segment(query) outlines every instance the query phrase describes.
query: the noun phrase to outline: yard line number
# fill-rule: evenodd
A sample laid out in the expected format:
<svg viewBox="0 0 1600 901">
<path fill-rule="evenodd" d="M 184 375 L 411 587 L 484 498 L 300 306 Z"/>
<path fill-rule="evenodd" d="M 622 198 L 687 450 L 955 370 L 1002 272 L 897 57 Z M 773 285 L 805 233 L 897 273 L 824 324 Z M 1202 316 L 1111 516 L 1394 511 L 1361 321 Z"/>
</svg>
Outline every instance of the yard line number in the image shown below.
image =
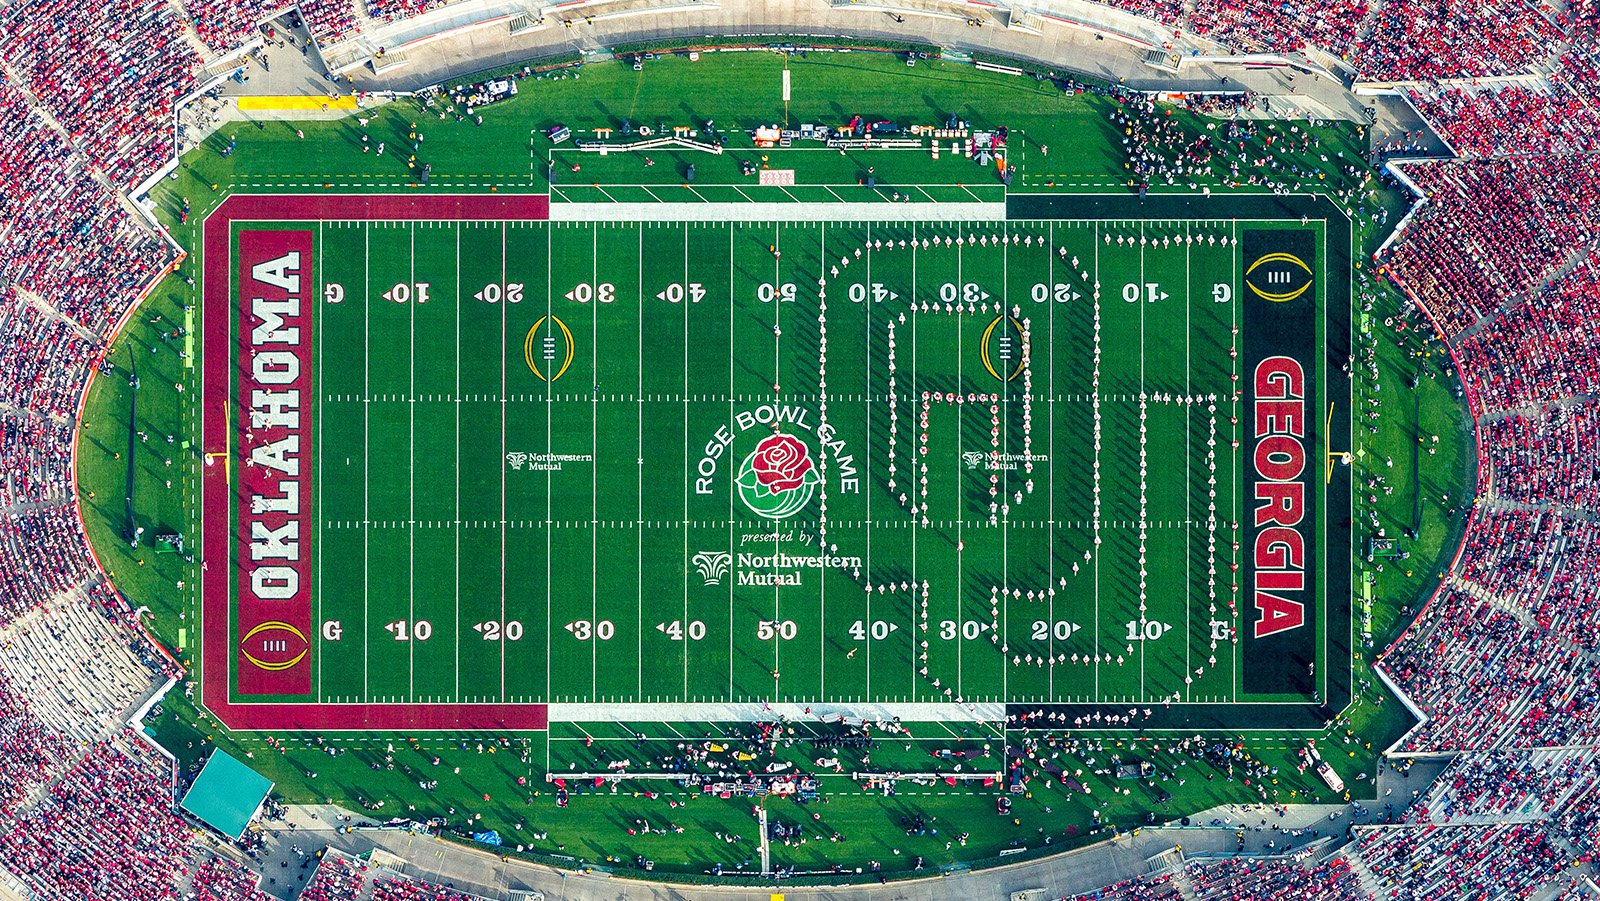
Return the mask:
<svg viewBox="0 0 1600 901">
<path fill-rule="evenodd" d="M 518 641 L 523 637 L 524 631 L 523 625 L 520 621 L 512 620 L 502 624 L 497 621 L 488 621 L 476 623 L 471 627 L 481 635 L 485 641 L 497 641 L 503 639 L 507 641 Z"/>
<path fill-rule="evenodd" d="M 596 640 L 601 641 L 608 641 L 615 637 L 615 624 L 609 620 L 592 621 L 588 620 L 577 620 L 566 624 L 563 628 L 571 634 L 576 639 L 582 641 Z"/>
<path fill-rule="evenodd" d="M 429 640 L 433 633 L 433 628 L 429 620 L 418 620 L 410 622 L 403 620 L 387 623 L 383 628 L 394 636 L 394 640 L 404 642 L 414 639 L 420 642 Z"/>
<path fill-rule="evenodd" d="M 683 621 L 675 620 L 674 621 L 656 624 L 655 628 L 670 640 L 675 641 L 682 641 L 686 638 L 691 641 L 699 641 L 705 638 L 707 631 L 706 625 L 703 621 L 695 620 L 689 621 L 686 625 Z"/>
</svg>

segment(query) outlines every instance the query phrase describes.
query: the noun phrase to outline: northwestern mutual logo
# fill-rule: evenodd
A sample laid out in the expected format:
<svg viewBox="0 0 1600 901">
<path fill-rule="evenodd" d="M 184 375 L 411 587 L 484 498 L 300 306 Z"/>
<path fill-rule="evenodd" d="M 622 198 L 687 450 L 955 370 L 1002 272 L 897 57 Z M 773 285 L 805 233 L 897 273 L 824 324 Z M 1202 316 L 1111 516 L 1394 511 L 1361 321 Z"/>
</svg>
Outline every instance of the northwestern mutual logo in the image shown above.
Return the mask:
<svg viewBox="0 0 1600 901">
<path fill-rule="evenodd" d="M 692 561 L 696 567 L 707 586 L 718 585 L 727 573 L 732 560 L 732 555 L 728 552 L 700 551 L 693 556 Z"/>
</svg>

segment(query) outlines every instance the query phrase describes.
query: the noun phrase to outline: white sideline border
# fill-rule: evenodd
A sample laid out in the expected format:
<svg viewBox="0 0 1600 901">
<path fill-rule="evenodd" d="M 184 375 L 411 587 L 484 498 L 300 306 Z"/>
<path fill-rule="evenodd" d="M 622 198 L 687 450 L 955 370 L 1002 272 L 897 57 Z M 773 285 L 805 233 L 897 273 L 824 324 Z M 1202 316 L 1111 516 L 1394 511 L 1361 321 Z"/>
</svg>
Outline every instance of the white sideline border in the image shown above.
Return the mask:
<svg viewBox="0 0 1600 901">
<path fill-rule="evenodd" d="M 836 721 L 842 716 L 853 722 L 899 719 L 903 722 L 1004 722 L 1006 705 L 992 702 L 965 704 L 925 702 L 845 703 L 729 703 L 552 703 L 547 706 L 548 722 L 745 722 L 770 721 L 781 716 L 790 721 L 827 720 Z"/>
<path fill-rule="evenodd" d="M 712 202 L 700 203 L 590 202 L 550 203 L 548 216 L 551 221 L 597 222 L 610 221 L 683 221 L 836 222 L 844 220 L 900 221 L 925 223 L 933 221 L 993 221 L 1006 219 L 1006 204 L 1002 202 L 822 202 L 816 203 Z"/>
</svg>

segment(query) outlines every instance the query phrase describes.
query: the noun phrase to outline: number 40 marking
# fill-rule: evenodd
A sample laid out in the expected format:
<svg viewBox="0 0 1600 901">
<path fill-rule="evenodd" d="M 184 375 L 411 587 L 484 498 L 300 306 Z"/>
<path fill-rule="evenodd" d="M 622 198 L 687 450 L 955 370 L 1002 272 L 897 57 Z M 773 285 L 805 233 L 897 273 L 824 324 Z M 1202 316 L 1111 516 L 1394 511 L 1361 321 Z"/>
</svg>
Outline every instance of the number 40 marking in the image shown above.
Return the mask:
<svg viewBox="0 0 1600 901">
<path fill-rule="evenodd" d="M 692 303 L 698 303 L 705 297 L 706 292 L 702 284 L 697 282 L 686 285 L 679 283 L 668 284 L 665 289 L 657 293 L 658 298 L 674 304 L 682 302 L 686 297 Z"/>
<path fill-rule="evenodd" d="M 851 625 L 848 631 L 852 638 L 859 641 L 866 640 L 869 634 L 873 640 L 884 640 L 892 633 L 900 629 L 898 624 L 880 620 L 876 620 L 869 623 L 858 620 Z"/>
<path fill-rule="evenodd" d="M 665 634 L 671 641 L 683 641 L 687 635 L 688 640 L 697 641 L 704 639 L 707 633 L 707 628 L 705 622 L 699 620 L 689 621 L 686 626 L 682 621 L 674 621 L 656 624 L 656 629 Z"/>
</svg>

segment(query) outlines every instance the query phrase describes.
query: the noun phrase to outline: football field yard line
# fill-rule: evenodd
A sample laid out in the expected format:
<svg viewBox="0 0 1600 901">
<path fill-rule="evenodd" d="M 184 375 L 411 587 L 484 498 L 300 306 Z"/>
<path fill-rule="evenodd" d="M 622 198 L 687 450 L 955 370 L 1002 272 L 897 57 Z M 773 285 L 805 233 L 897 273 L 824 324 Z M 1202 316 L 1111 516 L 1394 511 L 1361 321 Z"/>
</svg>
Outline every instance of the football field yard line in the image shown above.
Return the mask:
<svg viewBox="0 0 1600 901">
<path fill-rule="evenodd" d="M 456 334 L 456 391 L 451 401 L 456 419 L 456 434 L 450 436 L 456 462 L 450 477 L 454 487 L 454 544 L 456 551 L 451 579 L 456 597 L 454 605 L 454 654 L 456 658 L 456 671 L 454 675 L 454 701 L 461 702 L 461 222 L 456 222 Z M 527 170 L 533 170 L 531 159 Z"/>
<path fill-rule="evenodd" d="M 684 379 L 682 384 L 686 392 L 689 385 L 689 317 L 686 303 L 683 307 L 683 329 L 682 354 Z M 689 539 L 690 526 L 689 507 L 689 492 L 686 487 L 683 497 L 683 526 L 682 530 L 683 546 L 682 558 L 686 561 L 690 560 Z M 689 432 L 689 404 L 686 398 L 681 404 L 683 419 L 683 458 L 686 463 L 691 459 Z M 682 569 L 681 596 L 681 608 L 686 619 L 689 611 L 688 580 L 688 568 L 686 564 Z M 684 225 L 684 273 L 687 278 L 688 266 L 688 228 Z M 730 654 L 729 696 L 732 697 L 732 627 L 729 628 Z M 685 652 L 684 683 L 683 695 L 688 696 L 687 649 Z M 733 577 L 730 571 L 730 624 L 732 604 L 731 598 Z M 730 294 L 730 320 L 732 319 Z M 730 256 L 732 248 L 730 235 Z"/>
<path fill-rule="evenodd" d="M 917 565 L 918 539 L 920 528 L 921 501 L 913 500 L 914 510 L 910 532 L 911 542 L 911 572 L 913 579 L 918 578 L 920 571 Z M 920 396 L 917 389 L 918 361 L 918 316 L 910 319 L 912 326 L 912 359 L 909 397 L 914 399 Z M 913 269 L 912 286 L 912 298 L 920 296 L 918 277 L 920 255 L 917 237 L 917 223 L 912 223 L 912 265 Z M 916 701 L 917 655 L 912 655 L 911 666 L 911 700 Z M 921 474 L 921 462 L 912 454 L 912 472 Z M 914 499 L 922 496 L 914 488 L 911 494 Z M 913 478 L 913 486 L 917 485 L 917 479 Z"/>
<path fill-rule="evenodd" d="M 1148 298 L 1137 304 L 1139 311 L 1139 391 L 1140 403 L 1138 440 L 1139 446 L 1139 559 L 1139 623 L 1142 630 L 1147 621 L 1146 534 L 1145 524 L 1148 519 L 1147 471 L 1148 463 L 1147 416 L 1148 408 L 1146 378 L 1147 309 Z M 1141 290 L 1148 284 L 1146 265 L 1147 260 L 1146 223 L 1140 220 L 1139 227 L 1140 240 L 1139 261 Z M 1137 699 L 1142 700 L 1146 697 L 1147 680 L 1146 663 L 1148 642 L 1141 638 L 1139 645 L 1139 660 L 1140 676 Z"/>
<path fill-rule="evenodd" d="M 962 594 L 964 589 L 963 570 L 963 556 L 959 552 L 956 557 L 956 581 L 952 587 L 954 596 L 957 622 L 964 620 L 964 606 Z M 964 360 L 964 329 L 959 327 L 961 316 L 959 307 L 954 319 L 958 324 L 956 330 L 956 362 L 957 376 L 956 383 L 958 390 L 965 385 L 963 368 Z M 956 531 L 959 545 L 964 517 L 959 508 L 960 459 L 958 454 L 950 463 L 955 473 L 957 488 Z M 963 689 L 964 671 L 964 642 L 956 640 L 956 690 L 959 694 Z M 958 291 L 965 291 L 964 242 L 957 245 L 956 260 L 956 283 Z M 1008 535 L 1005 523 L 1001 523 L 1002 546 L 1002 572 L 1005 573 L 1004 551 Z M 960 417 L 957 413 L 955 434 L 959 443 L 960 427 Z M 958 238 L 965 238 L 964 226 L 957 225 Z"/>
<path fill-rule="evenodd" d="M 316 541 L 314 552 L 316 557 L 315 596 L 316 611 L 314 623 L 322 621 L 323 567 L 325 556 L 322 541 L 323 536 L 324 508 L 322 503 L 324 460 L 325 455 L 319 445 L 316 452 L 315 501 Z M 317 376 L 313 383 L 313 395 L 320 384 L 325 343 L 323 329 L 324 304 L 316 301 L 315 337 L 317 349 Z M 317 674 L 317 697 L 319 702 L 323 701 L 323 677 L 326 667 L 323 653 L 325 644 L 322 629 L 317 629 L 317 654 L 315 667 Z M 317 227 L 317 288 L 324 285 L 324 262 L 327 254 L 324 239 L 324 222 L 319 219 Z M 325 434 L 323 427 L 324 403 L 317 402 L 315 441 L 320 442 Z"/>
<path fill-rule="evenodd" d="M 1099 408 L 1099 378 L 1102 353 L 1100 330 L 1100 269 L 1099 265 L 1100 223 L 1095 221 L 1092 243 L 1094 250 L 1094 271 L 1092 348 L 1093 368 L 1091 392 L 1094 396 L 1093 423 L 1092 510 L 1093 533 L 1092 537 L 1094 580 L 1094 629 L 1093 695 L 1098 698 L 1101 660 L 1100 653 L 1100 563 L 1101 559 L 1100 522 L 1101 517 L 1100 498 L 1100 454 L 1102 430 Z"/>
<path fill-rule="evenodd" d="M 639 462 L 636 466 L 636 493 L 638 522 L 636 526 L 638 564 L 636 573 L 637 607 L 637 693 L 643 695 L 644 658 L 643 645 L 644 628 L 643 597 L 644 551 L 643 546 L 643 440 L 644 436 L 643 415 L 644 405 L 642 399 L 636 402 L 637 426 L 637 442 L 636 449 Z M 644 345 L 643 340 L 645 314 L 643 276 L 643 242 L 644 226 L 636 230 L 638 241 L 638 297 L 639 303 L 637 356 L 638 360 L 636 397 L 643 398 Z M 687 647 L 684 649 L 684 676 L 687 681 Z"/>
<path fill-rule="evenodd" d="M 1054 355 L 1056 314 L 1051 303 L 1047 317 L 1050 355 L 1047 410 L 1050 483 L 1048 487 L 1048 500 L 1046 560 L 1047 574 L 1047 609 L 1052 626 L 1049 642 L 1052 664 L 1047 667 L 1045 701 L 1055 700 L 1055 671 L 1058 665 L 1053 623 L 1057 620 L 1055 601 L 1056 580 L 1054 563 L 1056 556 L 1055 529 L 1055 488 L 1053 484 L 1056 476 L 1055 435 L 1055 364 Z M 1057 258 L 1054 221 L 1047 224 L 1048 247 L 1046 272 L 1052 295 L 1055 289 L 1054 265 Z"/>
<path fill-rule="evenodd" d="M 462 318 L 461 271 L 461 224 L 458 220 L 455 224 L 455 289 L 456 307 L 455 354 L 456 359 L 454 408 L 455 432 L 453 443 L 455 454 L 455 464 L 453 473 L 454 489 L 454 531 L 455 559 L 453 584 L 455 588 L 454 623 L 455 636 L 454 641 L 455 666 L 454 681 L 454 698 L 458 703 L 461 698 L 460 674 L 461 622 L 460 583 L 461 558 L 460 553 L 461 518 L 460 486 L 461 431 L 461 322 Z"/>
<path fill-rule="evenodd" d="M 735 318 L 732 314 L 736 270 L 734 259 L 735 237 L 735 225 L 728 224 L 728 286 L 729 314 L 726 318 L 728 322 L 728 357 L 729 421 L 734 419 L 735 377 L 734 349 Z M 730 565 L 728 580 L 728 688 L 725 699 L 729 702 L 735 701 L 734 686 L 734 577 Z M 729 501 L 728 531 L 730 555 L 735 547 L 734 541 L 732 497 Z M 685 271 L 687 275 L 688 248 L 687 244 L 688 226 L 685 226 Z"/>
<path fill-rule="evenodd" d="M 371 287 L 370 280 L 371 258 L 370 245 L 371 223 L 363 223 L 365 245 L 363 307 L 364 325 L 363 336 L 364 346 L 363 363 L 364 369 L 363 398 L 363 523 L 370 522 L 370 381 Z M 370 700 L 370 647 L 372 639 L 370 625 L 370 592 L 368 588 L 370 576 L 370 529 L 363 527 L 363 700 Z"/>
<path fill-rule="evenodd" d="M 871 622 L 872 604 L 870 587 L 873 579 L 872 558 L 872 540 L 871 491 L 867 491 L 867 513 L 865 565 L 863 581 L 868 588 L 865 592 L 864 614 L 867 621 Z M 872 345 L 871 313 L 863 317 L 863 347 L 868 348 L 868 362 L 866 373 L 865 409 L 870 422 L 871 400 L 871 371 L 870 349 Z M 865 648 L 863 686 L 864 697 L 871 697 L 872 642 L 863 642 Z M 870 427 L 867 431 L 868 467 L 873 462 Z M 867 254 L 867 279 L 871 283 L 873 255 Z M 886 394 L 885 401 L 892 414 L 895 410 L 896 398 Z M 894 371 L 892 360 L 886 358 L 886 370 L 892 380 Z M 896 419 L 891 418 L 890 435 L 894 436 Z M 872 240 L 872 223 L 867 225 L 867 239 Z M 893 463 L 892 448 L 888 462 Z M 886 336 L 892 333 L 886 329 Z"/>
<path fill-rule="evenodd" d="M 864 409 L 869 426 L 865 429 L 866 463 L 863 469 L 869 477 L 874 459 L 872 440 L 873 431 L 870 426 L 872 405 L 872 362 L 871 358 L 872 336 L 872 317 L 869 311 L 863 318 L 863 347 L 867 349 L 865 370 Z M 865 493 L 866 516 L 865 539 L 865 582 L 870 585 L 872 569 L 872 554 L 873 518 L 871 513 L 873 492 L 869 489 Z M 870 697 L 870 670 L 871 648 L 867 642 L 866 671 L 864 690 L 868 692 L 864 697 Z M 868 253 L 866 257 L 867 284 L 872 284 L 872 266 L 874 254 Z M 871 244 L 874 227 L 870 221 L 866 226 L 866 241 Z M 869 592 L 866 604 L 867 622 L 871 621 Z M 890 397 L 887 404 L 893 410 L 895 401 Z"/>
<path fill-rule="evenodd" d="M 553 567 L 550 563 L 553 530 L 548 527 L 553 512 L 552 485 L 553 474 L 546 470 L 546 505 L 545 530 L 546 610 L 545 629 L 548 645 L 546 655 L 546 697 L 553 699 L 557 697 L 553 674 L 553 661 L 554 655 L 551 651 L 555 646 L 555 627 L 551 594 Z M 546 307 L 545 316 L 554 315 L 553 290 L 553 227 L 547 225 L 544 230 L 546 237 Z M 551 452 L 550 438 L 552 417 L 551 383 L 544 379 L 546 454 Z M 504 468 L 502 464 L 502 509 L 504 505 Z M 504 430 L 505 422 L 503 413 L 502 424 L 502 453 L 504 450 Z M 504 271 L 504 243 L 502 249 L 502 274 Z M 504 556 L 502 552 L 502 582 L 503 578 Z"/>
<path fill-rule="evenodd" d="M 1233 698 L 1237 699 L 1243 692 L 1240 656 L 1240 646 L 1237 637 L 1246 625 L 1239 611 L 1234 611 L 1234 618 L 1236 639 L 1233 643 L 1233 675 L 1232 684 Z M 1239 453 L 1235 451 L 1230 467 L 1233 478 L 1234 530 L 1234 541 L 1237 541 L 1242 514 L 1239 486 Z M 1232 284 L 1238 284 L 1238 260 L 1240 252 L 1238 242 L 1238 221 L 1236 217 L 1232 222 Z M 1238 429 L 1239 399 L 1236 392 L 1232 392 L 1231 400 L 1233 411 L 1232 446 L 1237 448 L 1239 439 Z M 1231 339 L 1235 352 L 1239 341 L 1239 303 L 1230 304 L 1233 321 Z M 1239 369 L 1238 356 L 1236 352 L 1231 363 L 1234 384 L 1238 383 Z M 1239 554 L 1235 551 L 1235 564 Z"/>
<path fill-rule="evenodd" d="M 1002 222 L 1001 266 L 1001 316 L 1009 315 L 1011 307 L 1009 274 L 1010 238 L 1010 222 Z M 1009 559 L 1010 516 L 1008 515 L 1002 529 L 1002 572 L 1005 584 L 1010 586 Z M 1000 700 L 1004 700 L 1009 697 L 1009 672 L 1002 655 Z M 999 635 L 1009 635 L 1009 603 L 1002 606 L 999 622 Z M 1012 422 L 1010 415 L 1013 392 L 1003 385 L 1007 425 Z M 1031 352 L 1021 349 L 1019 340 L 1019 353 L 1023 354 L 1024 364 L 1031 369 Z M 1006 454 L 1010 453 L 1010 429 L 1003 429 Z M 958 577 L 962 571 L 964 557 L 958 553 Z M 963 685 L 958 691 L 964 698 L 969 694 Z M 963 540 L 958 526 L 958 548 Z M 1047 646 L 1053 646 L 1053 638 L 1047 636 Z M 960 468 L 958 455 L 956 467 L 959 481 Z M 958 361 L 964 360 L 964 354 L 958 354 Z M 958 584 L 962 584 L 964 580 L 958 578 Z M 1031 333 L 1028 342 L 1031 350 Z M 1031 372 L 1026 378 L 1031 379 Z"/>
<path fill-rule="evenodd" d="M 1184 608 L 1185 663 L 1183 673 L 1185 679 L 1183 693 L 1185 702 L 1192 699 L 1192 684 L 1188 680 L 1192 670 L 1192 647 L 1194 588 L 1192 577 L 1192 538 L 1191 513 L 1192 483 L 1196 476 L 1193 470 L 1194 459 L 1192 452 L 1192 418 L 1190 405 L 1186 404 L 1184 408 L 1185 429 L 1185 467 L 1188 479 L 1184 487 L 1185 533 L 1184 582 L 1189 591 Z M 1185 239 L 1185 339 L 1184 396 L 1189 396 L 1192 388 L 1191 373 L 1192 307 L 1195 301 L 1192 292 L 1192 245 L 1186 240 L 1192 235 L 1192 222 L 1186 221 L 1184 225 Z"/>
<path fill-rule="evenodd" d="M 408 363 L 409 395 L 407 401 L 408 423 L 408 616 L 412 630 L 416 622 L 415 599 L 415 417 L 416 369 L 415 364 L 416 311 L 420 301 L 407 305 L 409 342 Z M 415 641 L 407 643 L 408 661 L 408 701 L 415 700 Z M 415 246 L 416 224 L 412 221 L 409 230 L 408 284 L 416 284 L 415 272 L 416 250 Z"/>
<path fill-rule="evenodd" d="M 773 385 L 772 403 L 776 406 L 781 403 L 781 296 L 775 296 L 772 303 L 774 328 L 773 353 L 774 366 L 772 371 Z M 774 584 L 773 591 L 773 618 L 775 626 L 773 630 L 773 696 L 780 697 L 779 675 L 781 671 L 781 644 L 783 639 L 777 626 L 782 621 L 781 598 L 781 589 Z M 782 224 L 776 224 L 774 228 L 773 259 L 774 287 L 783 285 L 781 266 L 782 238 Z M 774 549 L 778 547 L 778 537 L 781 532 L 778 520 L 773 520 Z"/>
<path fill-rule="evenodd" d="M 598 529 L 590 528 L 591 546 L 591 623 L 599 622 L 597 581 Z M 590 226 L 591 238 L 591 285 L 598 285 L 598 237 L 601 226 L 594 224 Z M 591 642 L 591 696 L 598 694 L 598 649 L 600 642 L 597 634 Z M 591 465 L 591 525 L 598 523 L 598 465 Z M 598 460 L 598 403 L 591 400 L 591 457 Z M 591 319 L 591 360 L 598 361 L 598 309 L 593 309 Z M 599 375 L 596 368 L 592 377 L 592 385 L 597 387 Z M 643 634 L 636 628 L 636 633 Z"/>
<path fill-rule="evenodd" d="M 506 617 L 507 503 L 506 474 L 505 463 L 507 448 L 508 401 L 507 396 L 507 360 L 509 336 L 508 331 L 508 304 L 501 303 L 501 345 L 500 352 L 501 374 L 500 407 L 501 417 L 500 440 L 500 451 L 497 468 L 500 473 L 500 515 L 499 620 L 503 627 Z M 506 643 L 502 640 L 499 644 L 500 663 L 499 700 L 504 701 L 506 693 Z M 501 225 L 500 284 L 504 285 L 506 281 L 506 253 L 508 225 L 502 221 Z"/>
<path fill-rule="evenodd" d="M 822 577 L 819 581 L 819 625 L 818 648 L 819 673 L 818 684 L 818 701 L 826 697 L 826 595 L 827 579 Z M 826 408 L 827 396 L 825 388 L 826 374 L 825 354 L 819 350 L 819 381 L 818 394 L 823 406 L 819 416 L 819 430 L 827 424 Z M 824 220 L 819 227 L 819 274 L 828 261 L 826 249 L 826 232 L 827 224 Z M 825 513 L 822 513 L 819 534 L 819 553 L 827 553 L 827 534 Z M 826 315 L 821 306 L 822 300 L 819 296 L 818 322 L 820 327 L 819 334 L 826 329 Z M 827 501 L 827 478 L 823 477 L 820 488 L 821 505 L 825 511 Z"/>
</svg>

